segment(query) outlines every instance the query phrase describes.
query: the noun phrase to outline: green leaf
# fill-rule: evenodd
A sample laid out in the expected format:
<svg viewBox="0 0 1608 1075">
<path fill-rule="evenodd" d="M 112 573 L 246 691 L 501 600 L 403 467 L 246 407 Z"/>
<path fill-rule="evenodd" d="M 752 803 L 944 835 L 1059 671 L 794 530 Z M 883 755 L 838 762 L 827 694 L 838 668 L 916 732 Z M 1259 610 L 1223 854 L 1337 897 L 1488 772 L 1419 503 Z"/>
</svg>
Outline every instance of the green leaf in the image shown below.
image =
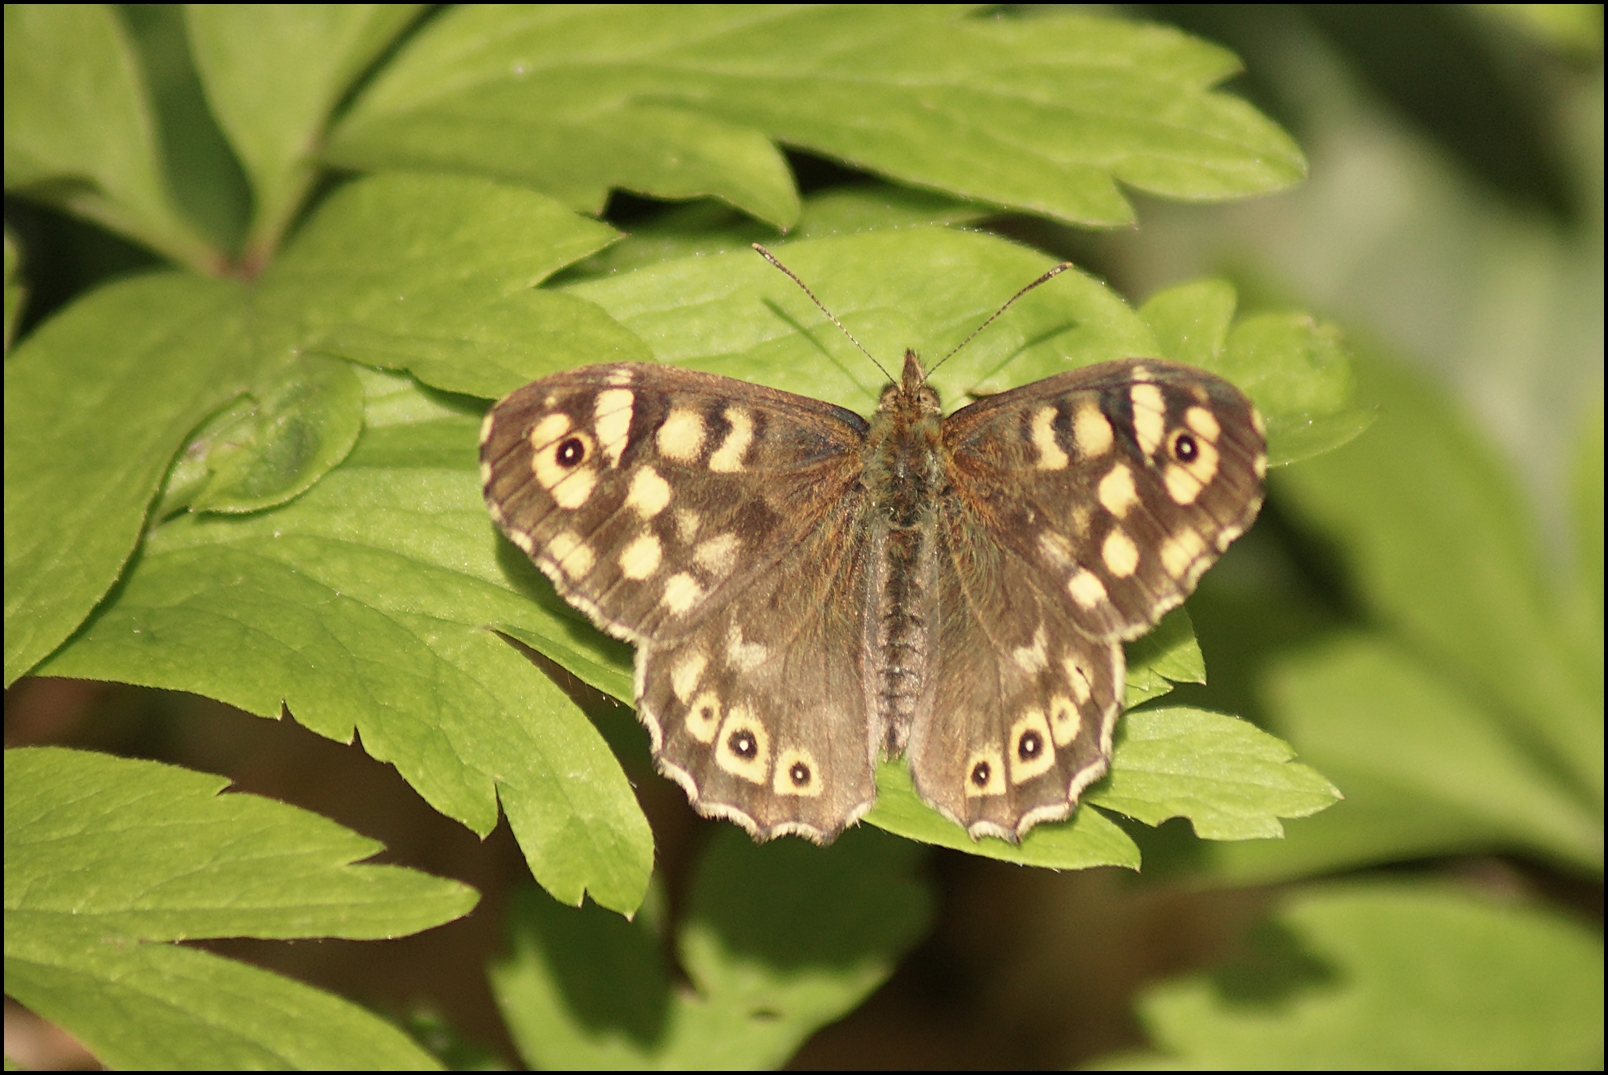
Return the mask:
<svg viewBox="0 0 1608 1075">
<path fill-rule="evenodd" d="M 1287 901 L 1246 960 L 1216 974 L 1159 986 L 1140 1002 L 1140 1016 L 1161 1054 L 1121 1057 L 1101 1066 L 1210 1069 L 1270 1068 L 1356 1070 L 1441 1068 L 1508 1069 L 1597 1069 L 1603 1062 L 1603 957 L 1600 933 L 1559 915 L 1528 907 L 1497 904 L 1456 890 L 1378 883 L 1325 888 Z"/>
<path fill-rule="evenodd" d="M 798 840 L 780 840 L 759 847 L 729 825 L 720 827 L 702 857 L 675 932 L 675 947 L 692 989 L 677 988 L 663 964 L 663 946 L 647 916 L 633 923 L 588 907 L 567 910 L 539 897 L 521 901 L 514 925 L 512 952 L 489 972 L 499 1004 L 524 1058 L 534 1066 L 553 1068 L 670 1068 L 711 1069 L 779 1067 L 812 1032 L 853 1009 L 891 974 L 899 959 L 926 931 L 933 911 L 930 890 L 914 876 L 921 857 L 917 847 L 865 830 L 851 831 L 826 850 Z"/>
<path fill-rule="evenodd" d="M 1302 756 L 1342 786 L 1348 800 L 1294 830 L 1285 846 L 1272 851 L 1246 846 L 1214 848 L 1214 856 L 1232 875 L 1249 879 L 1515 846 L 1581 871 L 1601 870 L 1601 815 L 1573 798 L 1554 772 L 1519 750 L 1500 715 L 1457 682 L 1449 682 L 1389 639 L 1373 635 L 1337 636 L 1280 658 L 1269 671 L 1265 690 L 1282 732 L 1301 748 Z"/>
<path fill-rule="evenodd" d="M 1171 817 L 1188 817 L 1198 837 L 1211 840 L 1275 839 L 1285 834 L 1279 818 L 1305 817 L 1327 809 L 1342 797 L 1337 789 L 1309 765 L 1292 762 L 1295 752 L 1289 745 L 1238 718 L 1191 709 L 1170 707 L 1129 712 L 1119 721 L 1110 777 L 1090 790 L 1089 801 L 1154 826 Z"/>
<path fill-rule="evenodd" d="M 1160 356 L 1208 370 L 1216 370 L 1222 360 L 1234 319 L 1238 298 L 1232 283 L 1219 279 L 1205 279 L 1171 287 L 1155 294 L 1143 304 L 1139 313 L 1156 334 Z"/>
<path fill-rule="evenodd" d="M 899 182 L 1073 222 L 1116 225 L 1133 218 L 1116 182 L 1173 198 L 1217 199 L 1281 188 L 1301 178 L 1305 163 L 1289 138 L 1244 103 L 1210 89 L 1238 69 L 1232 55 L 1168 29 L 1079 15 L 980 20 L 955 9 L 910 6 L 899 8 L 673 8 L 646 22 L 623 10 L 462 8 L 423 29 L 358 100 L 326 151 L 333 162 L 359 168 L 429 165 L 519 178 L 578 209 L 597 212 L 610 188 L 670 199 L 716 197 L 776 227 L 791 227 L 798 214 L 797 194 L 773 141 L 804 148 Z"/>
<path fill-rule="evenodd" d="M 581 277 L 604 277 L 673 259 L 749 250 L 754 243 L 775 242 L 774 230 L 717 202 L 704 201 L 668 206 L 653 216 L 633 224 L 630 234 L 612 246 L 571 268 L 564 282 L 574 282 Z M 991 210 L 940 195 L 879 182 L 866 182 L 825 188 L 804 198 L 797 226 L 789 234 L 794 239 L 824 238 L 868 231 L 975 223 L 991 215 Z"/>
<path fill-rule="evenodd" d="M 160 518 L 185 501 L 193 511 L 247 512 L 275 506 L 305 491 L 349 453 L 362 430 L 363 387 L 349 364 L 308 354 L 279 369 L 277 383 L 254 385 L 252 394 L 211 418 L 186 446 L 169 477 L 168 492 L 156 513 Z M 176 492 L 191 485 L 194 493 Z"/>
<path fill-rule="evenodd" d="M 302 723 L 342 742 L 360 728 L 371 755 L 393 761 L 430 803 L 482 833 L 496 824 L 496 787 L 538 879 L 572 904 L 589 888 L 601 903 L 627 911 L 639 902 L 651 864 L 651 837 L 623 776 L 595 731 L 548 680 L 484 628 L 512 624 L 561 641 L 581 630 L 508 591 L 476 485 L 476 416 L 426 401 L 417 388 L 370 377 L 374 405 L 356 459 L 330 473 L 356 434 L 350 411 L 350 371 L 299 355 L 331 330 L 405 332 L 410 311 L 449 310 L 464 293 L 483 299 L 410 344 L 424 370 L 452 386 L 484 384 L 498 375 L 475 367 L 481 349 L 453 334 L 499 337 L 512 353 L 520 328 L 560 306 L 584 312 L 577 325 L 639 350 L 641 345 L 580 299 L 530 292 L 532 282 L 609 241 L 610 230 L 575 218 L 545 198 L 474 179 L 396 176 L 354 184 L 338 195 L 254 290 L 169 277 L 113 285 L 79 303 L 28 341 L 6 368 L 7 497 L 8 663 L 19 674 L 56 647 L 106 594 L 133 548 L 166 462 L 194 428 L 196 457 L 176 468 L 169 499 L 212 508 L 260 508 L 305 493 L 280 512 L 229 520 L 176 519 L 154 532 L 122 588 L 51 666 L 61 672 L 201 692 L 274 717 L 286 699 Z M 619 655 L 588 629 L 566 649 L 607 667 Z M 330 395 L 305 374 L 319 368 L 346 387 Z M 202 421 L 248 393 L 252 405 L 220 416 L 224 429 Z M 486 298 L 502 304 L 506 317 L 484 320 Z M 462 251 L 445 272 L 438 259 L 457 244 Z M 485 712 L 514 715 L 487 728 Z"/>
<path fill-rule="evenodd" d="M 248 173 L 254 198 L 254 219 L 243 256 L 248 267 L 265 264 L 317 175 L 317 163 L 308 152 L 320 139 L 329 114 L 357 78 L 415 16 L 421 5 L 280 5 L 246 6 L 190 5 L 185 10 L 190 46 L 211 110 Z"/>
<path fill-rule="evenodd" d="M 657 360 L 760 382 L 870 413 L 885 378 L 788 278 L 750 251 L 667 262 L 604 280 L 582 282 L 565 291 L 594 303 L 646 342 Z M 991 236 L 930 227 L 900 231 L 874 232 L 778 245 L 772 249 L 885 367 L 896 368 L 905 348 L 915 348 L 935 362 L 961 342 L 1009 297 L 1051 265 L 1048 258 Z M 933 380 L 950 408 L 963 404 L 966 392 L 994 392 L 1081 365 L 1131 354 L 1155 353 L 1153 336 L 1119 297 L 1089 277 L 1070 270 L 1020 299 L 1005 316 L 933 374 Z"/>
<path fill-rule="evenodd" d="M 910 839 L 1014 863 L 1060 869 L 1077 869 L 1110 864 L 1138 870 L 1140 861 L 1138 849 L 1124 831 L 1098 811 L 1080 807 L 1064 822 L 1035 826 L 1017 845 L 992 837 L 973 839 L 966 830 L 928 807 L 916 794 L 907 765 L 900 759 L 882 761 L 877 772 L 878 797 L 875 805 L 865 818 L 865 823 Z"/>
<path fill-rule="evenodd" d="M 235 286 L 171 273 L 116 282 L 76 302 L 21 343 L 5 366 L 5 525 L 6 681 L 8 685 L 62 643 L 111 587 L 139 539 L 147 510 L 172 457 L 189 433 L 214 411 L 251 387 L 253 358 L 242 318 L 240 290 Z"/>
<path fill-rule="evenodd" d="M 1206 683 L 1205 662 L 1195 637 L 1186 607 L 1180 606 L 1170 612 L 1147 634 L 1125 645 L 1127 665 L 1124 707 L 1131 707 L 1168 693 L 1179 683 Z"/>
<path fill-rule="evenodd" d="M 177 210 L 169 191 L 144 74 L 114 10 L 106 5 L 6 5 L 5 14 L 5 187 L 92 221 L 200 271 L 216 270 L 222 261 Z"/>
<path fill-rule="evenodd" d="M 1596 680 L 1601 683 L 1601 671 L 1604 608 L 1604 409 L 1600 400 L 1593 413 L 1588 414 L 1574 445 L 1570 479 L 1570 510 L 1575 568 L 1581 582 L 1576 591 L 1585 606 L 1579 615 L 1586 653 L 1597 665 Z"/>
<path fill-rule="evenodd" d="M 4 312 L 3 333 L 0 338 L 4 353 L 9 354 L 18 321 L 23 311 L 27 295 L 27 290 L 22 273 L 21 254 L 10 227 L 6 226 L 3 237 L 4 263 L 3 287 L 4 291 Z"/>
<path fill-rule="evenodd" d="M 52 748 L 25 748 L 6 751 L 5 944 L 7 993 L 80 1038 L 108 1065 L 133 1067 L 256 1066 L 338 1067 L 377 1063 L 410 1068 L 435 1066 L 433 1059 L 397 1029 L 350 1003 L 279 976 L 204 952 L 154 942 L 233 936 L 379 938 L 405 935 L 461 917 L 478 899 L 469 887 L 390 865 L 352 865 L 382 846 L 306 811 L 247 794 L 220 795 L 228 780 L 154 763 Z"/>
<path fill-rule="evenodd" d="M 617 235 L 611 228 L 578 217 L 547 197 L 486 180 L 457 176 L 385 175 L 352 183 L 329 199 L 262 279 L 257 306 L 301 327 L 310 348 L 384 368 L 407 369 L 424 382 L 448 391 L 496 397 L 544 373 L 586 362 L 645 360 L 642 344 L 590 305 L 568 295 L 531 290 L 554 272 L 608 245 Z"/>
<path fill-rule="evenodd" d="M 506 620 L 565 636 L 565 623 L 504 586 L 476 478 L 474 417 L 440 417 L 368 430 L 350 458 L 303 496 L 275 512 L 244 516 L 184 516 L 155 532 L 115 598 L 41 672 L 195 691 L 267 717 L 288 708 L 305 727 L 343 743 L 359 732 L 369 755 L 391 763 L 437 809 L 484 835 L 496 824 L 498 796 L 538 881 L 567 903 L 578 903 L 586 890 L 603 905 L 628 912 L 640 901 L 651 865 L 651 837 L 628 784 L 597 732 L 551 682 L 485 627 Z"/>
<path fill-rule="evenodd" d="M 1254 400 L 1266 420 L 1270 466 L 1278 466 L 1326 453 L 1354 439 L 1372 424 L 1376 416 L 1374 409 L 1353 403 L 1355 384 L 1350 362 L 1336 326 L 1318 322 L 1306 313 L 1255 314 L 1238 322 L 1230 333 L 1217 371 L 1235 383 Z"/>
<path fill-rule="evenodd" d="M 1367 357 L 1358 363 L 1364 400 L 1378 406 L 1384 416 L 1370 433 L 1339 451 L 1280 474 L 1273 490 L 1304 525 L 1320 530 L 1333 542 L 1364 609 L 1446 671 L 1468 691 L 1486 699 L 1518 748 L 1568 776 L 1582 809 L 1598 815 L 1597 857 L 1600 863 L 1603 754 L 1601 656 L 1569 633 L 1575 618 L 1562 615 L 1541 572 L 1538 539 L 1528 523 L 1531 516 L 1510 475 L 1437 390 L 1395 366 Z"/>
</svg>

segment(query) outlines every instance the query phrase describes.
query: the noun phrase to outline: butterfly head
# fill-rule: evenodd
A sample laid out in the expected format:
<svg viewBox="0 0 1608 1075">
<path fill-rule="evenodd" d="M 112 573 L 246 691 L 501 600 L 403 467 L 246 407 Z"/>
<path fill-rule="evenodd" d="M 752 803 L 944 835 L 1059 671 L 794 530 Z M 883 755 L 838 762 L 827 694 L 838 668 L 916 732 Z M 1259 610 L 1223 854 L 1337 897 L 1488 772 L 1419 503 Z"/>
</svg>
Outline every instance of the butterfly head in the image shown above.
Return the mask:
<svg viewBox="0 0 1608 1075">
<path fill-rule="evenodd" d="M 883 390 L 878 405 L 878 413 L 897 414 L 911 419 L 940 417 L 941 412 L 940 401 L 936 390 L 926 383 L 927 376 L 917 355 L 913 350 L 907 350 L 901 378 L 898 384 L 889 383 Z"/>
</svg>

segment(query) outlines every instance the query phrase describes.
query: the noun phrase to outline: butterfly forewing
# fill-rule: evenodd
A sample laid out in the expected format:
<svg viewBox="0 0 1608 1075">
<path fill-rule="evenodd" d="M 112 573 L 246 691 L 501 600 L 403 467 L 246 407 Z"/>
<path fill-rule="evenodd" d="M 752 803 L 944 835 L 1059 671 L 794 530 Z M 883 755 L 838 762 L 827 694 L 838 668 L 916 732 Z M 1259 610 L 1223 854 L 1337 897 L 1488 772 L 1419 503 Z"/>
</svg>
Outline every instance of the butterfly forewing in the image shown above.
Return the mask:
<svg viewBox="0 0 1608 1075">
<path fill-rule="evenodd" d="M 633 642 L 678 636 L 691 630 L 707 607 L 717 607 L 799 542 L 855 482 L 865 421 L 850 412 L 808 398 L 750 385 L 733 394 L 730 379 L 668 367 L 620 364 L 589 367 L 550 376 L 519 389 L 492 409 L 483 428 L 481 454 L 485 495 L 495 521 L 550 577 L 557 591 L 608 630 Z"/>
<path fill-rule="evenodd" d="M 969 526 L 987 532 L 1020 560 L 1040 588 L 1060 591 L 1072 620 L 1087 636 L 1127 640 L 1143 633 L 1192 591 L 1201 574 L 1253 521 L 1260 507 L 1266 456 L 1260 421 L 1248 400 L 1231 384 L 1206 372 L 1157 360 L 1124 360 L 1065 373 L 979 401 L 951 415 L 944 424 L 944 442 L 956 497 Z"/>
</svg>

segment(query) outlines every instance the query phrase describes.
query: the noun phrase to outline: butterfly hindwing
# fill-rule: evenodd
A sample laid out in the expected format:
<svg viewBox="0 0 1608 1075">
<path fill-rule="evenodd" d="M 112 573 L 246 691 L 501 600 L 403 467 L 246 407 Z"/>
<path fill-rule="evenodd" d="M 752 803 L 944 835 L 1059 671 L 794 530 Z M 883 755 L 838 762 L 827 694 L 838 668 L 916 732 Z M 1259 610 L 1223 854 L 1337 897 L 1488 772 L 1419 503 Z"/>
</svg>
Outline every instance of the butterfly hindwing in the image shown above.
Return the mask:
<svg viewBox="0 0 1608 1075">
<path fill-rule="evenodd" d="M 825 843 L 869 809 L 875 797 L 874 766 L 879 746 L 861 681 L 856 563 L 858 550 L 849 527 L 859 518 L 859 495 L 853 492 L 834 506 L 819 527 L 756 579 L 742 597 L 703 616 L 693 631 L 667 644 L 646 643 L 638 650 L 639 713 L 652 735 L 660 770 L 680 782 L 701 813 L 733 819 L 761 839 L 789 832 Z"/>
<path fill-rule="evenodd" d="M 938 555 L 949 563 L 936 597 L 940 611 L 933 709 L 912 724 L 907 749 L 913 780 L 920 795 L 976 836 L 986 834 L 1013 840 L 1033 824 L 1067 816 L 1084 787 L 1105 773 L 1123 688 L 1124 657 L 1120 643 L 1089 638 L 1076 625 L 1061 594 L 1043 587 L 1028 565 L 973 528 L 952 524 L 941 528 Z"/>
</svg>

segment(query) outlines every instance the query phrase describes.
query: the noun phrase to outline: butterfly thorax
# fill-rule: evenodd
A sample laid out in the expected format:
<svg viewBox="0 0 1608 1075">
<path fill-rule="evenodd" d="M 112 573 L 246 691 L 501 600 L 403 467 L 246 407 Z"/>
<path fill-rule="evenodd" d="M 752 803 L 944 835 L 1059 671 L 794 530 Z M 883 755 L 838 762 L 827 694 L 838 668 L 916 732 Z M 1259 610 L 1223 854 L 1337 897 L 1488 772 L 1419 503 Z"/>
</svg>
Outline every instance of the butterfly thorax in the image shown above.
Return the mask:
<svg viewBox="0 0 1608 1075">
<path fill-rule="evenodd" d="M 870 527 L 867 619 L 862 667 L 868 670 L 865 684 L 872 708 L 881 722 L 883 749 L 891 755 L 903 751 L 913 719 L 932 702 L 929 695 L 934 587 L 936 510 L 948 486 L 941 453 L 941 411 L 937 393 L 924 383 L 925 375 L 915 353 L 907 351 L 901 381 L 884 389 L 865 447 L 863 476 Z"/>
</svg>

